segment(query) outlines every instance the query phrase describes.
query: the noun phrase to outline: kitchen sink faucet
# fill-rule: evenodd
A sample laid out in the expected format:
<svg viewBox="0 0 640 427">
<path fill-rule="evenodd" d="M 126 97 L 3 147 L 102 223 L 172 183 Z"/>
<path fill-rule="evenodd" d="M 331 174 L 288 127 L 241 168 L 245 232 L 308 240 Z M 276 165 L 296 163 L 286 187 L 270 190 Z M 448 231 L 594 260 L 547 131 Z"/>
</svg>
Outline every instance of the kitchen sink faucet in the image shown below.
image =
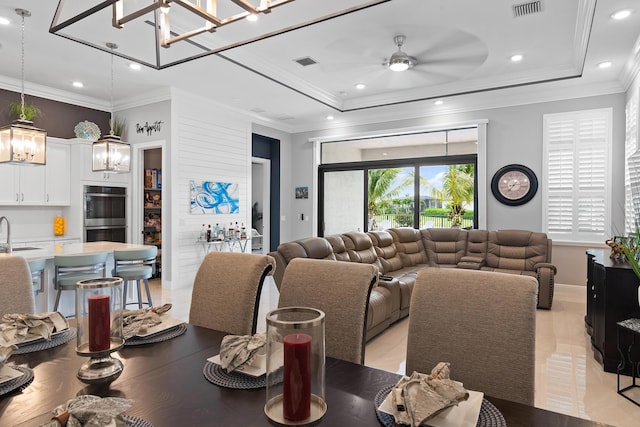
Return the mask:
<svg viewBox="0 0 640 427">
<path fill-rule="evenodd" d="M 12 252 L 12 246 L 10 236 L 10 224 L 8 219 L 6 216 L 2 216 L 1 218 L 0 216 L 0 228 L 2 225 L 2 220 L 6 221 L 7 235 L 6 243 L 0 243 L 0 253 L 4 253 L 11 254 Z"/>
</svg>

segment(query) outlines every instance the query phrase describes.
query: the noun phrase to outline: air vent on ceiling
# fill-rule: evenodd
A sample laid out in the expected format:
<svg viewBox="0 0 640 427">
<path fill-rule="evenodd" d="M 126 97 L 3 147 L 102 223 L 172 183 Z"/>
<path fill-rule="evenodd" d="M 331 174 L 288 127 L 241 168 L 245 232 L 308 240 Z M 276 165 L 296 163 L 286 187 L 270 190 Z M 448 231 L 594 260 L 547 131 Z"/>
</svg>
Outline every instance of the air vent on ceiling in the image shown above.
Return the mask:
<svg viewBox="0 0 640 427">
<path fill-rule="evenodd" d="M 285 121 L 287 120 L 291 120 L 295 119 L 295 117 L 287 115 L 281 114 L 283 115 L 276 115 L 274 118 L 277 120 Z"/>
<path fill-rule="evenodd" d="M 514 16 L 517 17 L 538 13 L 542 11 L 541 5 L 541 1 L 534 1 L 525 3 L 513 5 Z"/>
<path fill-rule="evenodd" d="M 293 60 L 302 66 L 307 66 L 312 65 L 318 63 L 313 58 L 309 57 L 305 57 Z"/>
</svg>

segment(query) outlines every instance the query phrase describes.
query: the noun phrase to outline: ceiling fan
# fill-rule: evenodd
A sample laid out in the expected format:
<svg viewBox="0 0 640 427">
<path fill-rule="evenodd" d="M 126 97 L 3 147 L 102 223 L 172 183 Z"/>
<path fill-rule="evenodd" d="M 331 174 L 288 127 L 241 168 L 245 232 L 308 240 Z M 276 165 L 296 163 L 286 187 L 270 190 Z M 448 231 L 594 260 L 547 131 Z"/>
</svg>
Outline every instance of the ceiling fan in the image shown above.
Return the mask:
<svg viewBox="0 0 640 427">
<path fill-rule="evenodd" d="M 393 37 L 394 43 L 398 48 L 398 51 L 394 52 L 391 57 L 384 61 L 383 65 L 387 67 L 393 71 L 404 71 L 417 65 L 417 60 L 413 57 L 402 51 L 402 47 L 406 40 L 406 36 L 402 35 L 397 35 Z"/>
</svg>

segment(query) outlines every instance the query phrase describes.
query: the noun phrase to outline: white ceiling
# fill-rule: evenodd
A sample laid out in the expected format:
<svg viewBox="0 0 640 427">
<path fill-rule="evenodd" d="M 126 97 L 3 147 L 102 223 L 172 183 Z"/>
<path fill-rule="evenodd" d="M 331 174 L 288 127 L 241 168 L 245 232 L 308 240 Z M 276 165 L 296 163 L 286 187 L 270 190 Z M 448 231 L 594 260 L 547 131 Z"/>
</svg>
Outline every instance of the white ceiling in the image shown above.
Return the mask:
<svg viewBox="0 0 640 427">
<path fill-rule="evenodd" d="M 117 57 L 114 61 L 114 105 L 120 108 L 165 97 L 169 87 L 192 92 L 253 115 L 258 122 L 292 132 L 474 109 L 625 91 L 639 64 L 640 0 L 541 0 L 542 12 L 514 18 L 512 6 L 525 1 L 429 0 L 322 0 L 323 10 L 316 12 L 317 0 L 297 0 L 260 17 L 259 23 L 275 17 L 284 25 L 309 20 L 309 13 L 322 14 L 371 3 L 377 3 L 361 10 L 161 70 L 145 67 L 138 71 L 129 70 L 127 60 Z M 21 22 L 14 8 L 28 9 L 33 15 L 25 20 L 25 92 L 97 108 L 110 109 L 110 54 L 48 32 L 58 3 L 54 0 L 0 0 L 0 15 L 11 19 L 11 25 L 0 27 L 0 87 L 20 91 L 20 70 Z M 404 72 L 393 72 L 381 65 L 396 49 L 392 37 L 401 34 L 407 36 L 403 51 L 416 58 L 419 65 Z M 198 37 L 198 41 L 224 48 L 227 27 L 242 39 L 242 23 L 238 22 Z M 104 35 L 95 23 L 85 37 L 98 44 L 113 40 L 100 40 L 111 36 L 126 50 L 127 40 L 143 40 L 132 33 Z M 619 9 L 630 9 L 634 12 L 625 20 L 615 21 L 609 16 Z M 293 60 L 311 56 L 318 63 L 304 68 Z M 520 63 L 511 63 L 508 58 L 517 52 L 525 56 Z M 597 63 L 611 60 L 612 66 L 605 70 L 598 69 Z M 181 53 L 178 43 L 169 48 L 173 56 Z M 83 89 L 72 88 L 72 81 L 83 81 Z M 367 84 L 364 90 L 355 89 L 355 83 Z M 445 104 L 434 106 L 435 99 L 443 99 Z M 139 3 L 147 3 L 151 0 L 127 0 Z M 82 5 L 100 3 L 82 0 Z M 327 122 L 326 115 L 333 115 L 335 119 Z"/>
</svg>

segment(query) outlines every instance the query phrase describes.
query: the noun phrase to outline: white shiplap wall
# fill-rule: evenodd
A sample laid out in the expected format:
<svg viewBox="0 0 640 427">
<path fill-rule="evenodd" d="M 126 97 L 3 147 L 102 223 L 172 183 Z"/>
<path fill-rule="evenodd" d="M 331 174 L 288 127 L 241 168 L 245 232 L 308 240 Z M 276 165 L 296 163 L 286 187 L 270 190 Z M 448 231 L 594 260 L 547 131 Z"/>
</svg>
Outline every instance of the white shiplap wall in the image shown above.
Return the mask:
<svg viewBox="0 0 640 427">
<path fill-rule="evenodd" d="M 165 236 L 168 231 L 171 236 L 171 250 L 169 254 L 171 258 L 170 288 L 192 287 L 195 275 L 204 255 L 202 247 L 195 243 L 203 223 L 214 227 L 216 223 L 227 225 L 231 222 L 243 222 L 250 225 L 251 126 L 250 118 L 224 108 L 206 99 L 180 92 L 173 92 L 172 97 L 171 115 L 172 129 L 170 153 L 170 165 L 171 205 L 172 211 L 170 228 L 162 230 Z M 239 184 L 240 214 L 198 215 L 190 213 L 190 180 L 230 182 Z"/>
</svg>

